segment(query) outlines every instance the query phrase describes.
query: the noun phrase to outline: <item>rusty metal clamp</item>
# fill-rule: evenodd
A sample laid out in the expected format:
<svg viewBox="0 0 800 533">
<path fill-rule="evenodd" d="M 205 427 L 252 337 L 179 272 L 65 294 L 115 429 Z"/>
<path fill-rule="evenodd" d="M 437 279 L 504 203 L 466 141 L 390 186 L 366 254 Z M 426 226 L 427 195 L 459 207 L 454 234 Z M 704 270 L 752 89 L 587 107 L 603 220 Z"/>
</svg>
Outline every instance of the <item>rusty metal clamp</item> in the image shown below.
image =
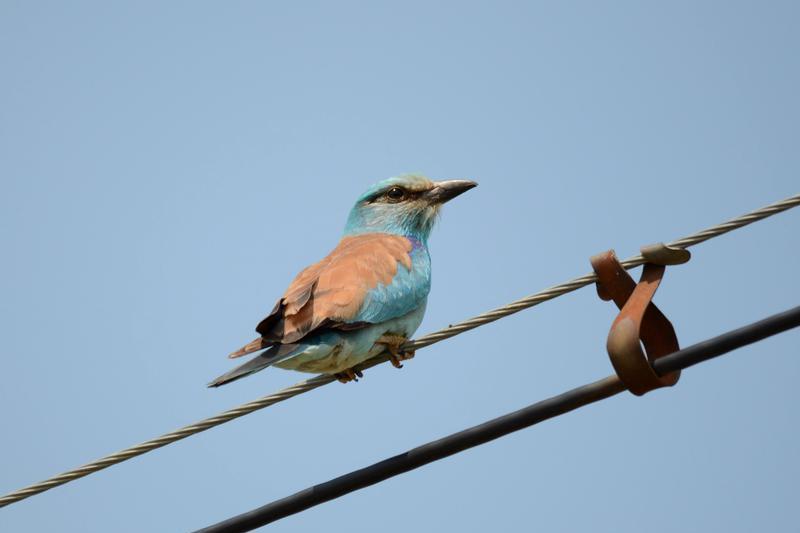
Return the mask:
<svg viewBox="0 0 800 533">
<path fill-rule="evenodd" d="M 661 243 L 641 248 L 641 252 L 646 261 L 638 285 L 621 265 L 612 249 L 591 258 L 591 264 L 598 278 L 596 283 L 598 296 L 605 301 L 612 300 L 621 311 L 613 323 L 607 339 L 607 350 L 617 375 L 630 392 L 636 395 L 642 395 L 654 389 L 673 385 L 679 380 L 680 370 L 661 376 L 657 375 L 650 364 L 655 360 L 678 350 L 679 346 L 673 326 L 662 312 L 651 301 L 663 277 L 666 265 L 675 265 L 687 262 L 691 258 L 688 250 L 669 247 Z"/>
</svg>

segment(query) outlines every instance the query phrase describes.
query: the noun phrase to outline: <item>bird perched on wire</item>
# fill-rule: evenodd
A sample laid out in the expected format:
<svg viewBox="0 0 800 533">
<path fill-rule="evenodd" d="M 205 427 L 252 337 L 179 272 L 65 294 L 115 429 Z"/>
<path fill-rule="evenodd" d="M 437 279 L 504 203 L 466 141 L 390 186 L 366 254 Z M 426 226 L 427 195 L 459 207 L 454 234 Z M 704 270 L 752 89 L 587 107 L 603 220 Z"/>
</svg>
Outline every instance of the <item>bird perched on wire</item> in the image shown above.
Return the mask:
<svg viewBox="0 0 800 533">
<path fill-rule="evenodd" d="M 431 272 L 428 239 L 441 205 L 477 185 L 474 181 L 454 180 L 434 182 L 420 175 L 404 175 L 379 182 L 368 189 L 357 201 L 350 212 L 341 241 L 324 259 L 300 272 L 266 318 L 255 329 L 261 336 L 230 355 L 234 358 L 265 350 L 247 362 L 212 381 L 208 386 L 217 387 L 271 366 L 307 372 L 334 374 L 343 383 L 362 376 L 352 367 L 385 351 L 389 352 L 393 366 L 402 367 L 400 361 L 413 357 L 413 352 L 405 353 L 399 348 L 415 331 L 422 321 L 430 288 Z"/>
</svg>

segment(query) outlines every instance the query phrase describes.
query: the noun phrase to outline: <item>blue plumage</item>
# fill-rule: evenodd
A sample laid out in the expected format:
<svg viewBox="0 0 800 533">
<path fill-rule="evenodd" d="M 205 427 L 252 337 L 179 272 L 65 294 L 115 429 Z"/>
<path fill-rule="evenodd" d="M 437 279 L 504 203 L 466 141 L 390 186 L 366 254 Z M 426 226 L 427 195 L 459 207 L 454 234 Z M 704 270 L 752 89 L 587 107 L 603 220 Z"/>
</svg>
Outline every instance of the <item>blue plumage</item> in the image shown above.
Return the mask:
<svg viewBox="0 0 800 533">
<path fill-rule="evenodd" d="M 431 284 L 431 262 L 427 246 L 417 241 L 419 245 L 414 247 L 411 252 L 412 268 L 408 270 L 404 265 L 399 265 L 397 272 L 390 285 L 379 285 L 368 291 L 361 308 L 352 321 L 361 322 L 380 323 L 406 314 L 420 306 L 428 296 Z"/>
</svg>

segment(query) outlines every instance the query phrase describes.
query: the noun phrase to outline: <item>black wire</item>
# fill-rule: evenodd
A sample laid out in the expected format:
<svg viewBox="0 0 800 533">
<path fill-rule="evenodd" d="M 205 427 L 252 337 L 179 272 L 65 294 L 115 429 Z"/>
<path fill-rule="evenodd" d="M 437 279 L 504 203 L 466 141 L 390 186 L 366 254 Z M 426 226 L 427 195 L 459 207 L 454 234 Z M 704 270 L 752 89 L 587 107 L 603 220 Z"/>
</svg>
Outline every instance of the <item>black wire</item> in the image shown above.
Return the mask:
<svg viewBox="0 0 800 533">
<path fill-rule="evenodd" d="M 250 511 L 197 531 L 196 533 L 236 533 L 248 531 L 400 474 L 460 452 L 581 407 L 615 395 L 626 389 L 616 376 L 609 377 L 580 387 L 470 428 L 415 448 L 404 453 L 317 485 Z M 659 359 L 653 365 L 657 373 L 662 374 L 691 366 L 800 325 L 800 306 L 694 345 Z"/>
<path fill-rule="evenodd" d="M 653 364 L 654 369 L 660 376 L 675 370 L 684 369 L 724 354 L 731 351 L 793 328 L 800 325 L 800 305 L 781 313 L 775 314 L 757 322 L 747 325 L 693 345 L 656 360 Z"/>
</svg>

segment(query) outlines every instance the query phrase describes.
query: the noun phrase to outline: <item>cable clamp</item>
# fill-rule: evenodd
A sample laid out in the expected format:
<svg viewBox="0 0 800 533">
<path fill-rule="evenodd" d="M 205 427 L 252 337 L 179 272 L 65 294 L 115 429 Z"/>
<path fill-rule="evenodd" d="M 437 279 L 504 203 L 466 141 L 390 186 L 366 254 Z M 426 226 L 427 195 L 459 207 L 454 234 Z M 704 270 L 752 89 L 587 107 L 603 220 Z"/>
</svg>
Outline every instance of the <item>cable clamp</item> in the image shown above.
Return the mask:
<svg viewBox="0 0 800 533">
<path fill-rule="evenodd" d="M 679 350 L 678 340 L 672 324 L 660 310 L 651 301 L 663 277 L 666 265 L 676 265 L 688 262 L 691 256 L 689 250 L 671 247 L 661 243 L 642 247 L 641 252 L 646 261 L 638 285 L 621 265 L 612 249 L 591 257 L 591 264 L 597 276 L 596 286 L 599 297 L 606 301 L 613 300 L 620 312 L 613 323 L 607 339 L 607 350 L 617 375 L 631 393 L 640 396 L 654 389 L 673 385 L 679 380 L 680 370 L 661 376 L 656 374 L 650 363 L 659 358 Z"/>
</svg>

